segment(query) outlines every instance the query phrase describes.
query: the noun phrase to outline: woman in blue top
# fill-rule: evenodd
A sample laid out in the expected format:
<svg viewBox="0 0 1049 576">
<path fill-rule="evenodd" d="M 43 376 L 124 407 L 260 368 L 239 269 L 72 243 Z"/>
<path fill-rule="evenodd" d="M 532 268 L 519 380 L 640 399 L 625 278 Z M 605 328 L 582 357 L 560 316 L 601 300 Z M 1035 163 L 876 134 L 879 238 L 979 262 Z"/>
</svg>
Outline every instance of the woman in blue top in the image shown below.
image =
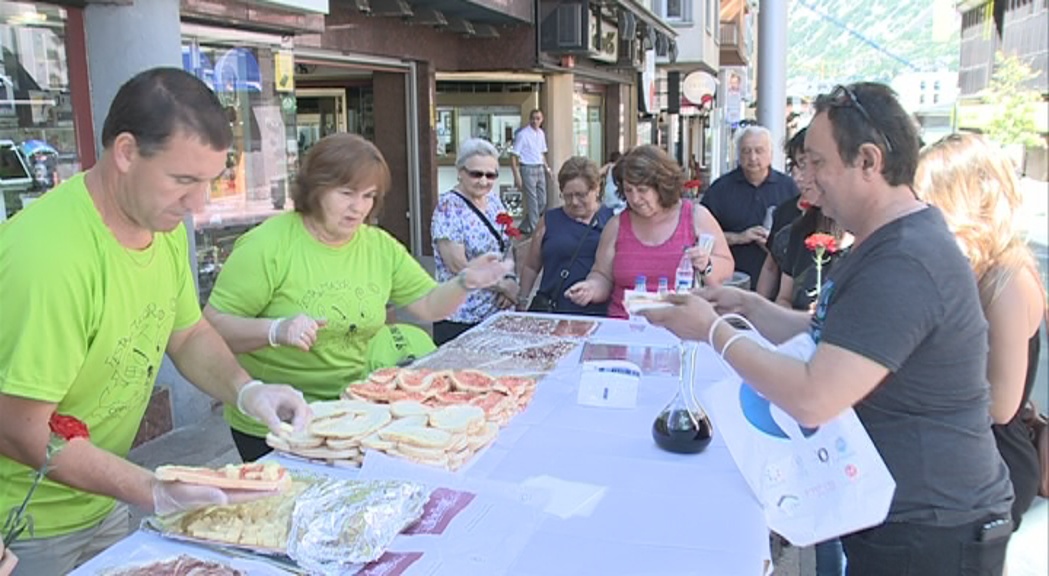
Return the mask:
<svg viewBox="0 0 1049 576">
<path fill-rule="evenodd" d="M 558 174 L 558 183 L 564 203 L 562 207 L 549 210 L 541 218 L 533 235 L 529 251 L 523 263 L 517 309 L 527 310 L 531 301 L 533 310 L 563 313 L 602 316 L 606 314 L 607 303 L 593 303 L 584 307 L 578 306 L 564 296 L 564 291 L 574 284 L 585 279 L 594 263 L 597 247 L 605 225 L 613 215 L 613 210 L 603 205 L 600 191 L 601 181 L 597 165 L 587 158 L 577 156 L 569 159 L 563 164 Z M 529 298 L 539 273 L 543 272 L 539 287 L 534 299 Z"/>
</svg>

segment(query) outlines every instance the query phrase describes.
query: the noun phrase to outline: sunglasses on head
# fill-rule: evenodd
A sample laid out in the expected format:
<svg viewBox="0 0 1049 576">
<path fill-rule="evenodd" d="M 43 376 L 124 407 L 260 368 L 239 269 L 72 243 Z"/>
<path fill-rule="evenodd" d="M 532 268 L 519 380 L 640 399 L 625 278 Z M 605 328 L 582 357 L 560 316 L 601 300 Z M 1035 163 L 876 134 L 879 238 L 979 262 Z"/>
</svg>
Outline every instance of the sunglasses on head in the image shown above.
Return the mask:
<svg viewBox="0 0 1049 576">
<path fill-rule="evenodd" d="M 489 172 L 474 170 L 465 170 L 466 174 L 471 178 L 477 180 L 482 179 L 480 178 L 485 177 L 490 180 L 496 180 L 498 177 L 498 172 Z"/>
<path fill-rule="evenodd" d="M 828 103 L 832 106 L 838 108 L 848 108 L 855 109 L 873 129 L 878 136 L 882 139 L 886 147 L 887 152 L 891 153 L 893 149 L 892 143 L 884 132 L 880 129 L 866 109 L 861 103 L 854 92 L 850 87 L 843 85 L 837 85 L 828 97 Z"/>
</svg>

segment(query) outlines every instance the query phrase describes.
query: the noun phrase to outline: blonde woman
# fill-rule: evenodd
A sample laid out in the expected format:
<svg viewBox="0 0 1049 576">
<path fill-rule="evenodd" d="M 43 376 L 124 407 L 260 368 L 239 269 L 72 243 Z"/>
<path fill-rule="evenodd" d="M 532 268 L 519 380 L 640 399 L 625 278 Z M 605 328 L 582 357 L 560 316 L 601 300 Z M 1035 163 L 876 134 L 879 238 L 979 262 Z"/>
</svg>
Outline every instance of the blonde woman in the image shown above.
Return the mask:
<svg viewBox="0 0 1049 576">
<path fill-rule="evenodd" d="M 1039 475 L 1037 454 L 1019 417 L 1020 409 L 1030 397 L 1040 350 L 1038 331 L 1046 312 L 1045 293 L 1034 258 L 1015 222 L 1022 202 L 1013 165 L 1001 150 L 977 135 L 954 133 L 922 151 L 916 178 L 916 189 L 921 198 L 940 208 L 976 275 L 984 314 L 989 324 L 988 379 L 990 383 L 992 428 L 1001 454 L 1009 468 L 1015 496 L 1012 512 L 1015 529 L 1036 494 Z"/>
</svg>

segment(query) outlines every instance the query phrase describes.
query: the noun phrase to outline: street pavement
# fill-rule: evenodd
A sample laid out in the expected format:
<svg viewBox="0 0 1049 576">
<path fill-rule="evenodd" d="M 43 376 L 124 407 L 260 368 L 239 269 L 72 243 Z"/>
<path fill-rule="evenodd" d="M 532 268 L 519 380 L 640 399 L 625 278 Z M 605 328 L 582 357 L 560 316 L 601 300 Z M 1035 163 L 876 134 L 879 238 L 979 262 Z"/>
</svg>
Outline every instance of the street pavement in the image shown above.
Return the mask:
<svg viewBox="0 0 1049 576">
<path fill-rule="evenodd" d="M 216 409 L 208 418 L 197 424 L 181 428 L 132 450 L 130 457 L 132 461 L 150 468 L 169 463 L 212 467 L 240 461 L 228 429 L 221 417 L 221 409 Z M 1046 576 L 1049 572 L 1049 501 L 1039 497 L 1026 515 L 1020 530 L 1013 535 L 1008 554 L 1008 576 Z M 1037 256 L 1044 279 L 1049 273 L 1049 184 L 1027 179 L 1023 183 L 1025 203 L 1022 215 L 1031 246 Z M 815 559 L 811 547 L 801 549 L 788 546 L 776 551 L 774 576 L 810 576 L 815 574 Z M 1049 404 L 1049 347 L 1043 330 L 1042 352 L 1033 396 L 1044 411 Z M 141 516 L 135 516 L 132 526 L 137 526 Z M 428 268 L 432 273 L 432 262 L 424 262 Z M 399 315 L 401 321 L 412 321 L 404 316 Z"/>
</svg>

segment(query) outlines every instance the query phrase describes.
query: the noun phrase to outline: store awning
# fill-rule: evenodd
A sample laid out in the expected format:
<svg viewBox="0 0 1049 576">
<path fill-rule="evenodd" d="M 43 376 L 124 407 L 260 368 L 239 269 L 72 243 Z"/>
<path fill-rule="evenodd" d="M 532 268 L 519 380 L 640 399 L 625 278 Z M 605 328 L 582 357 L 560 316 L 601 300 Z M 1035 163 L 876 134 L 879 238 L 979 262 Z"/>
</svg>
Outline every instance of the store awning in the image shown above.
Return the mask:
<svg viewBox="0 0 1049 576">
<path fill-rule="evenodd" d="M 469 26 L 463 27 L 462 23 L 479 24 L 490 26 L 502 26 L 532 23 L 533 17 L 531 3 L 519 0 L 502 1 L 498 0 L 399 0 L 397 3 L 407 8 L 412 13 L 402 15 L 407 21 L 425 24 L 436 24 L 429 21 L 437 13 L 437 18 L 446 20 L 441 25 L 468 36 L 481 35 L 469 30 Z M 393 3 L 395 0 L 365 0 L 372 5 L 372 14 L 376 10 Z M 455 30 L 456 26 L 467 29 Z M 362 0 L 357 0 L 359 6 Z"/>
</svg>

